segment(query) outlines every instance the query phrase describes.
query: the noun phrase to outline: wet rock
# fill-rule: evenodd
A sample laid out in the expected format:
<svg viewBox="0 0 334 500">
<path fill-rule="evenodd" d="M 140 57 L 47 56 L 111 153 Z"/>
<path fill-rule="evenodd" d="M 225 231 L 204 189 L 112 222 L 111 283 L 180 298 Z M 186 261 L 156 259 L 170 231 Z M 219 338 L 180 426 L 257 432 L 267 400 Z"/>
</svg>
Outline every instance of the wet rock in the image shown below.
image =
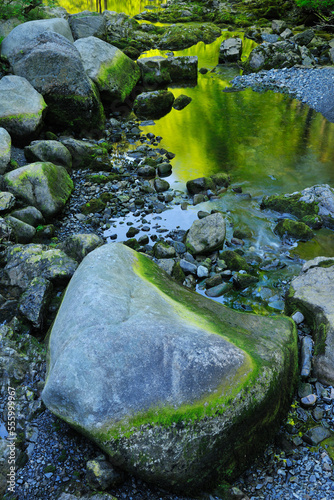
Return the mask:
<svg viewBox="0 0 334 500">
<path fill-rule="evenodd" d="M 44 218 L 42 214 L 36 207 L 29 206 L 24 208 L 12 211 L 10 215 L 15 218 L 20 220 L 25 223 L 35 227 L 45 222 Z"/>
<path fill-rule="evenodd" d="M 305 223 L 292 220 L 288 219 L 284 219 L 279 221 L 275 227 L 274 232 L 278 234 L 282 238 L 286 237 L 303 241 L 307 241 L 313 238 L 314 234 L 312 230 Z"/>
<path fill-rule="evenodd" d="M 70 16 L 68 21 L 74 38 L 76 40 L 88 37 L 95 37 L 102 40 L 106 39 L 107 34 L 106 17 L 101 14 L 93 13 L 89 15 L 84 15 L 84 13 L 79 13 Z"/>
<path fill-rule="evenodd" d="M 6 212 L 10 210 L 15 204 L 15 196 L 12 194 L 8 192 L 0 192 L 0 212 Z"/>
<path fill-rule="evenodd" d="M 24 148 L 24 153 L 27 161 L 32 162 L 50 162 L 56 165 L 59 165 L 63 167 L 68 171 L 70 171 L 72 164 L 72 158 L 70 153 L 68 149 L 61 143 L 57 141 L 53 140 L 43 140 L 41 141 L 34 141 Z"/>
<path fill-rule="evenodd" d="M 21 243 L 30 243 L 35 235 L 36 229 L 32 226 L 10 215 L 5 217 L 6 222 L 12 230 L 12 237 L 16 242 Z"/>
<path fill-rule="evenodd" d="M 171 174 L 172 170 L 172 165 L 169 163 L 162 163 L 157 166 L 158 175 L 161 176 L 167 176 Z"/>
<path fill-rule="evenodd" d="M 198 56 L 177 56 L 175 57 L 168 57 L 168 68 L 172 83 L 181 83 L 179 82 L 188 83 L 193 83 L 193 84 L 197 82 L 198 62 Z"/>
<path fill-rule="evenodd" d="M 219 274 L 215 274 L 206 280 L 205 283 L 206 288 L 211 288 L 218 285 L 222 283 L 222 276 Z"/>
<path fill-rule="evenodd" d="M 302 398 L 301 399 L 301 403 L 305 408 L 311 407 L 315 405 L 317 400 L 317 396 L 315 394 L 311 394 Z"/>
<path fill-rule="evenodd" d="M 206 289 L 205 294 L 209 297 L 218 297 L 227 293 L 232 290 L 232 284 L 230 283 L 221 283 L 221 284 L 214 286 L 208 289 Z"/>
<path fill-rule="evenodd" d="M 167 244 L 167 243 L 162 242 L 158 242 L 153 246 L 154 255 L 157 259 L 161 259 L 172 258 L 176 256 L 176 252 L 174 247 Z"/>
<path fill-rule="evenodd" d="M 11 138 L 8 132 L 4 128 L 0 128 L 0 174 L 4 174 L 7 168 L 10 161 L 11 155 Z"/>
<path fill-rule="evenodd" d="M 315 35 L 314 31 L 311 28 L 300 33 L 295 35 L 292 39 L 295 43 L 301 46 L 306 46 L 310 44 L 310 43 L 313 39 Z"/>
<path fill-rule="evenodd" d="M 297 64 L 302 64 L 305 57 L 308 56 L 311 63 L 314 64 L 314 59 L 309 51 L 306 47 L 302 58 L 299 45 L 292 43 L 289 40 L 272 43 L 265 43 L 260 45 L 253 49 L 245 66 L 251 70 L 249 71 L 258 71 L 264 69 L 292 67 Z"/>
<path fill-rule="evenodd" d="M 158 259 L 157 262 L 158 266 L 171 276 L 173 273 L 173 269 L 175 264 L 175 260 L 170 258 L 165 258 L 161 259 Z"/>
<path fill-rule="evenodd" d="M 180 266 L 182 270 L 185 274 L 189 274 L 189 273 L 193 274 L 197 274 L 197 265 L 193 263 L 192 263 L 185 259 L 181 259 L 179 263 Z"/>
<path fill-rule="evenodd" d="M 242 47 L 242 40 L 239 38 L 230 38 L 223 41 L 220 47 L 219 58 L 219 63 L 227 63 L 236 62 L 241 59 Z"/>
<path fill-rule="evenodd" d="M 123 102 L 130 94 L 138 81 L 140 76 L 140 72 L 137 64 L 117 48 L 92 36 L 75 41 L 74 45 L 80 53 L 86 73 L 92 81 L 96 84 L 102 99 L 111 102 Z"/>
<path fill-rule="evenodd" d="M 73 274 L 78 265 L 76 261 L 67 256 L 63 251 L 56 249 L 50 249 L 46 246 L 38 244 L 29 244 L 27 245 L 14 245 L 9 248 L 7 255 L 7 264 L 5 267 L 5 272 L 8 277 L 10 284 L 18 287 L 24 289 L 28 287 L 32 279 L 38 276 L 45 278 L 53 282 L 67 282 Z"/>
<path fill-rule="evenodd" d="M 222 248 L 225 239 L 226 227 L 225 220 L 222 214 L 218 213 L 210 215 L 204 219 L 194 221 L 194 222 L 190 228 L 186 238 L 186 248 L 193 254 L 206 254 L 218 249 Z"/>
<path fill-rule="evenodd" d="M 22 295 L 21 295 L 19 303 L 19 309 L 22 315 L 32 323 L 34 327 L 38 329 L 43 326 L 48 305 L 50 300 L 53 287 L 50 281 L 42 277 L 36 276 Z"/>
<path fill-rule="evenodd" d="M 314 427 L 308 431 L 303 435 L 303 439 L 304 441 L 312 446 L 316 446 L 324 440 L 328 438 L 332 435 L 329 429 L 327 429 L 321 426 L 318 426 Z"/>
<path fill-rule="evenodd" d="M 100 246 L 104 243 L 102 238 L 95 234 L 89 234 L 77 234 L 68 236 L 64 241 L 59 244 L 59 248 L 64 252 L 70 257 L 79 263 L 83 260 L 85 256 L 96 248 Z"/>
<path fill-rule="evenodd" d="M 334 304 L 333 300 L 334 292 L 334 266 L 330 260 L 329 263 L 320 260 L 317 264 L 331 267 L 313 267 L 309 262 L 306 271 L 299 276 L 292 280 L 290 289 L 287 299 L 287 309 L 291 311 L 297 309 L 301 311 L 305 317 L 307 322 L 314 326 L 314 351 L 313 366 L 314 374 L 322 383 L 334 384 L 334 327 L 333 323 L 334 311 Z"/>
<path fill-rule="evenodd" d="M 138 476 L 151 482 L 190 493 L 201 491 L 211 479 L 218 481 L 217 470 L 224 471 L 231 463 L 238 464 L 235 475 L 245 463 L 245 441 L 250 443 L 249 451 L 255 453 L 261 437 L 273 428 L 273 414 L 279 425 L 282 413 L 289 407 L 294 388 L 295 365 L 291 366 L 289 353 L 292 345 L 291 362 L 296 356 L 295 333 L 287 319 L 242 315 L 180 287 L 145 256 L 116 243 L 100 247 L 85 258 L 68 288 L 52 330 L 50 341 L 50 367 L 42 398 L 47 406 L 103 446 L 113 464 L 117 463 L 130 473 L 135 469 Z M 245 354 L 212 330 L 212 325 L 233 340 L 236 334 L 243 347 L 254 338 L 256 357 L 256 377 L 241 378 L 241 394 L 219 412 L 221 397 L 225 402 L 226 386 L 223 396 L 219 390 L 217 403 L 202 406 L 205 410 L 203 415 L 189 420 L 182 417 L 183 405 L 187 404 L 187 413 L 206 402 L 206 395 L 210 389 L 209 401 L 216 397 L 214 388 L 242 373 L 249 374 L 254 362 L 250 351 Z M 160 408 L 154 420 L 140 416 L 156 407 L 158 401 Z M 175 413 L 179 421 L 164 416 Z M 264 417 L 258 408 L 266 408 Z M 202 325 L 210 325 L 208 332 Z M 198 460 L 199 449 L 203 459 Z M 247 453 L 247 462 L 252 459 Z"/>
<path fill-rule="evenodd" d="M 141 72 L 141 79 L 145 85 L 165 85 L 171 82 L 171 78 L 169 70 L 169 63 L 167 58 L 160 56 L 154 56 L 152 57 L 142 58 L 137 61 L 138 66 Z"/>
<path fill-rule="evenodd" d="M 26 79 L 19 76 L 10 75 L 3 77 L 0 81 L 0 127 L 6 129 L 14 141 L 21 142 L 28 140 L 39 132 L 42 126 L 43 118 L 47 106 L 41 94 L 36 91 L 33 87 Z"/>
<path fill-rule="evenodd" d="M 155 177 L 155 168 L 149 165 L 144 165 L 137 169 L 137 174 L 142 177 Z"/>
<path fill-rule="evenodd" d="M 202 265 L 199 265 L 197 269 L 197 276 L 200 278 L 204 278 L 208 276 L 209 275 L 209 271 L 208 268 Z"/>
<path fill-rule="evenodd" d="M 214 189 L 215 185 L 213 181 L 210 177 L 203 177 L 195 179 L 189 180 L 186 184 L 187 189 L 189 193 L 190 194 L 194 195 L 194 194 L 206 192 L 209 189 Z"/>
<path fill-rule="evenodd" d="M 301 342 L 301 379 L 305 379 L 309 377 L 311 373 L 312 363 L 312 356 L 313 342 L 311 337 L 308 336 L 304 336 Z"/>
<path fill-rule="evenodd" d="M 88 169 L 99 170 L 103 169 L 108 171 L 110 168 L 110 160 L 106 150 L 100 146 L 92 142 L 79 140 L 72 138 L 66 138 L 61 140 L 62 144 L 70 151 L 72 158 L 72 167 L 78 169 L 83 168 Z"/>
<path fill-rule="evenodd" d="M 172 107 L 174 101 L 174 97 L 171 91 L 164 90 L 160 90 L 162 91 L 145 92 L 138 95 L 134 103 L 134 111 L 139 118 L 159 118 L 169 113 Z"/>
<path fill-rule="evenodd" d="M 200 41 L 204 41 L 204 43 L 212 43 L 221 34 L 221 30 L 213 24 L 209 23 L 201 23 L 200 26 L 177 23 L 168 27 L 159 42 L 159 48 L 163 50 L 167 49 L 170 50 L 180 50 L 194 45 Z"/>
<path fill-rule="evenodd" d="M 233 276 L 233 284 L 236 289 L 240 289 L 242 290 L 257 283 L 258 279 L 258 278 L 249 274 L 245 273 L 235 273 Z"/>
<path fill-rule="evenodd" d="M 273 20 L 271 25 L 274 32 L 275 33 L 280 35 L 287 27 L 286 22 L 283 20 Z"/>
<path fill-rule="evenodd" d="M 38 162 L 18 168 L 4 175 L 4 182 L 8 190 L 24 202 L 35 207 L 40 210 L 45 217 L 51 217 L 63 209 L 73 189 L 73 182 L 64 168 L 49 162 Z"/>
<path fill-rule="evenodd" d="M 173 105 L 173 108 L 177 110 L 181 110 L 185 108 L 192 100 L 192 98 L 183 94 L 182 94 L 176 98 Z"/>
</svg>

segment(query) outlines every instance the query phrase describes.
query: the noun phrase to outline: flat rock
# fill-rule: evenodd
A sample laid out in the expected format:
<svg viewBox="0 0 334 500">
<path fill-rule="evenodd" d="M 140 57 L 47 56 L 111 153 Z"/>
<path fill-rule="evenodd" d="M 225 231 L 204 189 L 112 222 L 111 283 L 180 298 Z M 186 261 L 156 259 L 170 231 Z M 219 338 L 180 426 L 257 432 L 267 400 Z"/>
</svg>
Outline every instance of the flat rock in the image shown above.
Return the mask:
<svg viewBox="0 0 334 500">
<path fill-rule="evenodd" d="M 314 346 L 313 369 L 314 375 L 322 382 L 330 385 L 334 385 L 334 266 L 331 259 L 323 261 L 318 259 L 318 264 L 331 267 L 313 267 L 309 264 L 306 271 L 292 281 L 290 291 L 287 298 L 287 307 L 289 311 L 300 310 L 309 324 L 314 325 Z"/>
<path fill-rule="evenodd" d="M 109 456 L 111 463 L 154 483 L 180 491 L 200 491 L 219 482 L 228 470 L 231 478 L 239 473 L 274 431 L 289 407 L 294 390 L 297 371 L 297 344 L 294 323 L 286 318 L 240 314 L 180 286 L 147 257 L 119 243 L 101 246 L 84 258 L 68 287 L 50 335 L 48 375 L 42 398 L 50 410 L 98 443 Z"/>
<path fill-rule="evenodd" d="M 198 254 L 209 253 L 222 247 L 225 239 L 226 226 L 224 217 L 219 212 L 208 216 L 203 219 L 194 221 L 187 235 L 186 242 L 187 249 L 194 254 Z"/>
<path fill-rule="evenodd" d="M 37 162 L 19 168 L 5 174 L 4 179 L 5 184 L 8 190 L 18 198 L 40 210 L 45 217 L 53 216 L 63 208 L 71 193 L 73 188 L 73 183 L 64 167 L 47 162 Z"/>
<path fill-rule="evenodd" d="M 41 94 L 37 92 L 29 82 L 23 77 L 12 75 L 4 76 L 0 81 L 0 127 L 6 129 L 13 139 L 17 141 L 23 141 L 28 139 L 39 132 L 42 125 L 43 118 L 47 106 Z"/>
</svg>

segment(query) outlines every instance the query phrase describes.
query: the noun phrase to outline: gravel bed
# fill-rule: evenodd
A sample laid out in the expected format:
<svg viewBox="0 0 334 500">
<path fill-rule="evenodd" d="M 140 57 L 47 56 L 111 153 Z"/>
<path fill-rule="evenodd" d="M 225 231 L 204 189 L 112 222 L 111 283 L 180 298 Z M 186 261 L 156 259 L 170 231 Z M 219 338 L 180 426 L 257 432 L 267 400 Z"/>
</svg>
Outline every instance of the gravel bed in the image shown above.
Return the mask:
<svg viewBox="0 0 334 500">
<path fill-rule="evenodd" d="M 328 120 L 334 122 L 334 106 L 333 102 L 334 86 L 334 68 L 325 67 L 319 68 L 305 68 L 294 67 L 290 68 L 265 70 L 255 73 L 235 77 L 232 82 L 235 88 L 241 90 L 250 87 L 255 91 L 270 90 L 277 92 L 286 93 L 306 104 L 317 111 L 322 113 Z"/>
</svg>

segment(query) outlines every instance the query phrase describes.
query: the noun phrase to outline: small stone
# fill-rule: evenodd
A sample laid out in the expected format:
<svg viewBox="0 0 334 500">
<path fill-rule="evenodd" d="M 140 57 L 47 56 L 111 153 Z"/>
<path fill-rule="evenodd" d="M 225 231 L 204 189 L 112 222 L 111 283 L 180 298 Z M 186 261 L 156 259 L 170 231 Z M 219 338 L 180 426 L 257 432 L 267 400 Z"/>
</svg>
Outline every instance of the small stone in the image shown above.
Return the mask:
<svg viewBox="0 0 334 500">
<path fill-rule="evenodd" d="M 303 322 L 304 321 L 304 317 L 302 313 L 298 311 L 296 312 L 292 315 L 292 318 L 297 325 Z"/>
<path fill-rule="evenodd" d="M 200 265 L 197 269 L 197 276 L 200 278 L 207 277 L 209 273 L 207 267 Z"/>
<path fill-rule="evenodd" d="M 301 400 L 301 404 L 305 407 L 309 407 L 314 406 L 317 400 L 317 396 L 315 394 L 311 394 L 307 396 L 302 398 Z"/>
<path fill-rule="evenodd" d="M 303 435 L 303 439 L 304 441 L 312 446 L 315 446 L 324 440 L 330 437 L 332 435 L 331 434 L 330 430 L 325 428 L 321 426 L 317 426 L 310 429 Z"/>
</svg>

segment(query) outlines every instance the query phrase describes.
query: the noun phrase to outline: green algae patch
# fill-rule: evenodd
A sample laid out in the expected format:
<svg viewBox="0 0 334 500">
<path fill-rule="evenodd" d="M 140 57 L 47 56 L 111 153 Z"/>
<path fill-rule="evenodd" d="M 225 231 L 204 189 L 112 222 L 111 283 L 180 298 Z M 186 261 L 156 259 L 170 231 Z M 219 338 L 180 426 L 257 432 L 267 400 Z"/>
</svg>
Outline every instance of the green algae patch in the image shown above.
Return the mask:
<svg viewBox="0 0 334 500">
<path fill-rule="evenodd" d="M 138 65 L 120 51 L 113 57 L 112 66 L 108 64 L 101 65 L 100 70 L 96 77 L 96 82 L 100 91 L 102 100 L 105 99 L 109 101 L 117 100 L 123 102 L 131 93 L 140 78 L 140 71 Z"/>
<path fill-rule="evenodd" d="M 273 231 L 276 233 L 282 238 L 286 236 L 290 238 L 296 239 L 304 241 L 308 241 L 314 237 L 314 234 L 310 227 L 304 223 L 288 219 L 280 220 Z"/>
<path fill-rule="evenodd" d="M 261 208 L 266 208 L 282 213 L 289 213 L 295 216 L 300 219 L 311 216 L 314 217 L 317 215 L 319 210 L 318 203 L 314 201 L 310 203 L 306 203 L 305 201 L 301 201 L 302 193 L 295 193 L 290 195 L 273 195 L 268 197 L 264 197 L 261 204 Z"/>
</svg>

